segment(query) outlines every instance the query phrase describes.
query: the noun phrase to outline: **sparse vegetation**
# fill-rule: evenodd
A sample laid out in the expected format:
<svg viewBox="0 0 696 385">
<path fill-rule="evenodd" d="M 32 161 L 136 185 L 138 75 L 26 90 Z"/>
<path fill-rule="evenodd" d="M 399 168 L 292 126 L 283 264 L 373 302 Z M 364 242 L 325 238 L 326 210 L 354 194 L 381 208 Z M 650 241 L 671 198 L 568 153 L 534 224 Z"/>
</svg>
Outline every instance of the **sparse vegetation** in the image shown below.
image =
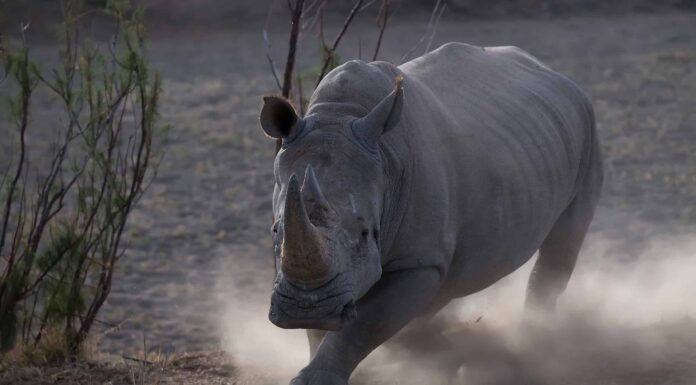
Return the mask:
<svg viewBox="0 0 696 385">
<path fill-rule="evenodd" d="M 3 353 L 18 348 L 26 358 L 37 357 L 29 350 L 43 347 L 52 353 L 41 355 L 41 361 L 55 361 L 78 356 L 99 313 L 110 292 L 114 271 L 124 253 L 123 233 L 130 213 L 144 192 L 156 169 L 158 157 L 157 145 L 165 128 L 159 124 L 158 111 L 161 86 L 159 77 L 151 72 L 145 54 L 145 34 L 142 22 L 142 10 L 127 0 L 109 1 L 105 8 L 84 12 L 77 0 L 65 0 L 63 4 L 64 21 L 60 28 L 59 64 L 48 69 L 33 60 L 25 35 L 31 30 L 24 23 L 18 40 L 4 42 L 1 48 L 3 83 L 14 95 L 8 99 L 6 116 L 12 120 L 14 151 L 0 170 L 0 343 Z M 28 140 L 38 122 L 33 119 L 35 97 L 41 93 L 47 94 L 58 113 L 51 123 L 51 149 L 33 149 Z M 111 41 L 105 44 L 83 38 L 85 18 L 96 15 L 108 18 L 114 29 Z"/>
<path fill-rule="evenodd" d="M 57 364 L 52 364 L 30 367 L 20 367 L 0 368 L 0 384 L 13 384 L 34 385 L 45 384 L 68 385 L 101 385 L 105 384 L 120 385 L 147 385 L 170 384 L 205 385 L 254 384 L 253 379 L 247 382 L 235 380 L 231 382 L 230 378 L 239 374 L 232 365 L 231 358 L 226 353 L 219 351 L 207 351 L 194 354 L 184 354 L 172 356 L 152 356 L 145 360 L 124 360 L 120 362 L 79 362 L 71 365 Z M 265 381 L 262 385 L 271 384 Z"/>
</svg>

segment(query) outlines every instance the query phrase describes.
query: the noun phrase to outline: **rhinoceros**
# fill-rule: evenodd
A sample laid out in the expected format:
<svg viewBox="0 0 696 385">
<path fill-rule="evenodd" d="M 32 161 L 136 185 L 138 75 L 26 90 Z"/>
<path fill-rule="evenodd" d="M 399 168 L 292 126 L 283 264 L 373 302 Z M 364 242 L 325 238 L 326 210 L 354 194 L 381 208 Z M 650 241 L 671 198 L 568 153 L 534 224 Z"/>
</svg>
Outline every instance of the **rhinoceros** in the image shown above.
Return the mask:
<svg viewBox="0 0 696 385">
<path fill-rule="evenodd" d="M 282 97 L 265 97 L 259 120 L 267 136 L 283 140 L 274 162 L 273 223 L 272 230 L 276 272 L 269 314 L 270 321 L 281 328 L 307 328 L 311 361 L 292 381 L 291 385 L 346 385 L 353 370 L 368 354 L 417 317 L 435 313 L 451 300 L 482 290 L 520 267 L 539 251 L 527 288 L 526 306 L 552 311 L 572 272 L 600 195 L 603 177 L 601 157 L 591 103 L 578 86 L 518 47 L 481 47 L 459 43 L 449 43 L 425 55 L 398 66 L 385 62 L 349 61 L 330 72 L 312 94 L 305 117 L 299 117 L 292 105 Z"/>
</svg>

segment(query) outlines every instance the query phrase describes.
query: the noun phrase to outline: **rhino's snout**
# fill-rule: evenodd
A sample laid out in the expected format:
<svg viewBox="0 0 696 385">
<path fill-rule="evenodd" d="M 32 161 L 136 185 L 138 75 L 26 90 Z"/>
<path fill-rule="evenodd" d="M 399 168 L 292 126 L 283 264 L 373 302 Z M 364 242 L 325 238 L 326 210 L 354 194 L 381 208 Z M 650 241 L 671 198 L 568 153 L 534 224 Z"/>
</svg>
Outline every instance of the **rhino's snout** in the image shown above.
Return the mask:
<svg viewBox="0 0 696 385">
<path fill-rule="evenodd" d="M 269 318 L 272 323 L 279 327 L 289 329 L 301 328 L 308 329 L 339 330 L 344 326 L 353 322 L 357 316 L 353 294 L 352 285 L 348 283 L 345 274 L 339 274 L 326 284 L 316 289 L 304 290 L 293 285 L 281 276 L 277 281 L 271 299 Z"/>
</svg>

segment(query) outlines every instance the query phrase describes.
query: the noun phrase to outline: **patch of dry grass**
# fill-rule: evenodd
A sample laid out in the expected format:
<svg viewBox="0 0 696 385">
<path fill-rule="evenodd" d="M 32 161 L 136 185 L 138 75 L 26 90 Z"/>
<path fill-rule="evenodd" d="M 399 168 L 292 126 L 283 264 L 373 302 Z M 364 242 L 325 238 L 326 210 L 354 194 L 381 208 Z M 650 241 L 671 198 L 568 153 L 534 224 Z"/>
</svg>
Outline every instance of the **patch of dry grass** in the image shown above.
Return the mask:
<svg viewBox="0 0 696 385">
<path fill-rule="evenodd" d="M 43 331 L 41 339 L 36 343 L 27 343 L 20 341 L 9 351 L 0 357 L 0 369 L 11 367 L 21 367 L 46 366 L 67 361 L 67 345 L 63 333 L 59 330 L 51 328 Z M 85 352 L 88 349 L 86 344 Z M 81 355 L 85 354 L 81 351 Z"/>
<path fill-rule="evenodd" d="M 186 354 L 175 356 L 168 356 L 156 353 L 148 355 L 147 359 L 125 358 L 121 361 L 105 361 L 69 363 L 31 364 L 27 361 L 9 364 L 4 361 L 0 370 L 0 385 L 34 385 L 45 384 L 68 385 L 158 385 L 170 384 L 215 385 L 238 384 L 234 367 L 229 356 L 220 350 L 193 354 Z"/>
</svg>

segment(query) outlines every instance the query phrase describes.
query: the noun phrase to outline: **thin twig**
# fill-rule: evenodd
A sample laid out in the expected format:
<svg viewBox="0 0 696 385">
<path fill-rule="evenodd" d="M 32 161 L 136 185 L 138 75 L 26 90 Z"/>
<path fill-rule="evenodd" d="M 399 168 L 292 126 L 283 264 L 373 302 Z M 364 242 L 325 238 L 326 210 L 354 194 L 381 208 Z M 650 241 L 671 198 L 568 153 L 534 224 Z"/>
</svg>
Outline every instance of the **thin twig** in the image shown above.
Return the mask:
<svg viewBox="0 0 696 385">
<path fill-rule="evenodd" d="M 435 18 L 438 13 L 442 0 L 437 0 L 437 1 L 433 9 L 429 20 L 425 32 L 417 42 L 401 57 L 400 62 L 403 63 L 425 40 L 430 34 L 430 32 L 435 20 Z"/>
<path fill-rule="evenodd" d="M 278 77 L 274 62 L 271 55 L 271 44 L 267 32 L 264 28 L 263 33 L 263 37 L 265 42 L 266 52 L 266 57 L 272 74 L 275 80 L 277 86 L 280 91 L 283 88 Z"/>
<path fill-rule="evenodd" d="M 328 49 L 328 53 L 325 58 L 320 74 L 317 79 L 315 87 L 319 85 L 324 76 L 325 76 L 329 66 L 334 57 L 335 52 L 339 45 L 341 40 L 355 16 L 359 11 L 364 0 L 357 0 L 354 6 L 351 10 L 344 22 L 342 28 L 336 37 L 332 46 Z"/>
<path fill-rule="evenodd" d="M 5 53 L 4 38 L 2 33 L 0 31 L 0 58 L 5 59 Z M 0 87 L 9 77 L 9 72 L 5 65 L 3 65 L 4 74 L 0 80 Z"/>
<path fill-rule="evenodd" d="M 317 17 L 319 9 L 324 6 L 327 0 L 314 0 L 313 2 L 304 8 L 303 13 L 301 19 L 302 22 L 301 29 L 305 30 L 311 27 L 315 21 Z M 306 21 L 307 18 L 310 18 L 310 20 Z"/>
<path fill-rule="evenodd" d="M 317 22 L 322 14 L 322 11 L 328 0 L 321 0 L 316 10 L 311 17 L 309 21 L 303 23 L 301 27 L 302 30 L 311 30 Z M 303 18 L 308 17 L 307 8 L 303 14 Z M 303 40 L 305 35 L 300 36 L 300 40 Z"/>
<path fill-rule="evenodd" d="M 314 7 L 326 1 L 327 0 L 315 0 L 307 6 L 305 8 L 303 12 L 303 17 L 307 15 L 310 11 L 311 12 Z"/>
<path fill-rule="evenodd" d="M 268 11 L 265 22 L 263 30 L 263 38 L 265 43 L 266 55 L 267 60 L 272 74 L 276 82 L 276 84 L 279 90 L 282 90 L 282 86 L 279 79 L 271 53 L 271 45 L 267 30 L 270 23 L 270 20 L 274 9 L 277 2 L 277 0 L 273 0 L 271 4 Z"/>
<path fill-rule="evenodd" d="M 154 363 L 148 360 L 141 359 L 129 356 L 125 355 L 122 355 L 122 359 L 128 360 L 144 364 L 150 365 L 154 365 Z"/>
<path fill-rule="evenodd" d="M 443 4 L 436 18 L 434 26 L 431 32 L 431 34 L 428 43 L 425 48 L 424 53 L 425 54 L 429 52 L 430 50 L 431 45 L 436 34 L 440 19 L 445 10 L 447 6 L 447 4 Z"/>
<path fill-rule="evenodd" d="M 0 254 L 2 254 L 2 250 L 4 246 L 7 227 L 11 213 L 11 209 L 14 192 L 21 176 L 26 156 L 26 145 L 25 140 L 28 123 L 29 113 L 29 106 L 32 89 L 31 81 L 29 75 L 28 51 L 25 47 L 23 54 L 23 64 L 18 75 L 21 85 L 22 90 L 21 94 L 20 125 L 20 154 L 19 161 L 14 178 L 11 182 L 3 214 L 3 219 L 2 227 L 0 231 Z"/>
<path fill-rule="evenodd" d="M 297 47 L 297 42 L 301 24 L 301 20 L 304 4 L 304 0 L 296 0 L 295 7 L 291 7 L 291 0 L 288 0 L 288 5 L 290 8 L 292 15 L 292 24 L 289 42 L 288 53 L 284 72 L 283 83 L 281 89 L 282 96 L 285 98 L 289 98 L 291 93 L 293 70 L 294 71 L 295 58 Z M 282 146 L 282 139 L 277 139 L 276 144 L 275 153 L 277 154 Z"/>
<path fill-rule="evenodd" d="M 300 21 L 302 14 L 304 4 L 304 0 L 296 0 L 295 6 L 292 10 L 292 26 L 290 35 L 289 46 L 282 88 L 282 96 L 289 99 L 291 89 L 293 70 L 294 70 L 295 58 L 297 46 L 297 41 L 300 28 Z"/>
<path fill-rule="evenodd" d="M 372 5 L 378 1 L 379 0 L 370 0 L 370 1 L 361 7 L 358 12 L 361 12 L 368 8 Z"/>
<path fill-rule="evenodd" d="M 377 42 L 373 56 L 371 61 L 376 61 L 377 59 L 385 29 L 386 29 L 387 24 L 389 17 L 389 10 L 390 0 L 383 0 L 382 5 L 380 9 L 380 13 L 378 15 L 378 25 L 380 30 Z M 379 21 L 381 17 L 381 22 Z"/>
</svg>

